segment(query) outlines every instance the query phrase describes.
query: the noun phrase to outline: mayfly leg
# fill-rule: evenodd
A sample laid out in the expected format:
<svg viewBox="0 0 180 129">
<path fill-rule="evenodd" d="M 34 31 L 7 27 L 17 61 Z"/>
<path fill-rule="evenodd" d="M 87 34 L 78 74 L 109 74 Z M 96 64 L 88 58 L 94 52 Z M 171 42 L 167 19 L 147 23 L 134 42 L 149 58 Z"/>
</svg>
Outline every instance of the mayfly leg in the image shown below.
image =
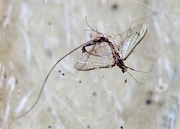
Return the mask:
<svg viewBox="0 0 180 129">
<path fill-rule="evenodd" d="M 92 31 L 97 33 L 97 34 L 102 36 L 103 37 L 105 36 L 109 38 L 113 37 L 109 35 L 98 31 L 96 30 L 91 26 L 90 25 L 88 22 L 87 17 L 87 15 L 85 18 L 87 26 L 91 29 L 86 31 Z"/>
</svg>

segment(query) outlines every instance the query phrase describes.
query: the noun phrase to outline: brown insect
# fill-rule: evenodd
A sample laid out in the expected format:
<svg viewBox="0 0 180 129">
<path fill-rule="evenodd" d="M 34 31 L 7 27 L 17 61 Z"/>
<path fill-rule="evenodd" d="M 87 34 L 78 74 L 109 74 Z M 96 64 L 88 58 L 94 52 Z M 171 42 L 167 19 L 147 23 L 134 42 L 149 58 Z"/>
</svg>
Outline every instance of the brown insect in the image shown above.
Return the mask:
<svg viewBox="0 0 180 129">
<path fill-rule="evenodd" d="M 134 49 L 140 42 L 144 37 L 146 35 L 147 29 L 146 25 L 144 24 L 140 24 L 136 26 L 130 28 L 125 32 L 121 34 L 118 34 L 113 37 L 109 36 L 106 36 L 99 32 L 95 30 L 87 23 L 91 30 L 96 32 L 100 35 L 99 36 L 77 47 L 59 59 L 50 70 L 45 79 L 42 85 L 41 89 L 37 98 L 35 102 L 30 109 L 29 109 L 24 113 L 17 118 L 19 118 L 25 115 L 33 109 L 38 102 L 41 96 L 42 92 L 49 77 L 51 73 L 56 66 L 58 64 L 65 58 L 69 55 L 73 53 L 75 51 L 81 48 L 82 52 L 81 56 L 78 58 L 74 65 L 74 67 L 78 70 L 82 71 L 86 71 L 103 68 L 111 68 L 115 66 L 117 66 L 121 69 L 123 73 L 127 71 L 127 69 L 132 69 L 130 70 L 139 71 L 132 68 L 128 67 L 124 64 L 124 62 L 129 56 Z M 117 35 L 118 37 L 119 35 L 120 40 L 116 40 Z M 128 73 L 134 78 L 129 72 Z"/>
</svg>

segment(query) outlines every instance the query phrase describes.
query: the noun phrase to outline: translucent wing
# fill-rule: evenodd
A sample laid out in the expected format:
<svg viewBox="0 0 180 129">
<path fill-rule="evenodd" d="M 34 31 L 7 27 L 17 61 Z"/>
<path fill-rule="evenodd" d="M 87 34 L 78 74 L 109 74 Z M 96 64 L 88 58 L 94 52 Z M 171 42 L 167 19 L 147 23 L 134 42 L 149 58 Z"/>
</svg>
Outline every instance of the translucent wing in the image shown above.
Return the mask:
<svg viewBox="0 0 180 129">
<path fill-rule="evenodd" d="M 115 64 L 115 59 L 113 57 L 112 51 L 110 47 L 107 42 L 99 42 L 101 43 L 96 43 L 90 46 L 86 46 L 85 48 L 86 50 L 87 51 L 82 53 L 82 54 L 77 60 L 74 65 L 74 66 L 77 70 L 86 71 L 96 69 L 102 68 L 106 68 L 113 67 Z"/>
<path fill-rule="evenodd" d="M 129 31 L 127 31 L 121 35 L 120 36 L 122 40 L 119 45 L 118 48 L 119 46 L 119 53 L 122 59 L 125 60 L 126 60 L 133 50 L 140 42 L 144 37 L 147 31 L 147 26 L 145 24 L 142 24 L 138 25 L 129 29 L 127 30 Z"/>
</svg>

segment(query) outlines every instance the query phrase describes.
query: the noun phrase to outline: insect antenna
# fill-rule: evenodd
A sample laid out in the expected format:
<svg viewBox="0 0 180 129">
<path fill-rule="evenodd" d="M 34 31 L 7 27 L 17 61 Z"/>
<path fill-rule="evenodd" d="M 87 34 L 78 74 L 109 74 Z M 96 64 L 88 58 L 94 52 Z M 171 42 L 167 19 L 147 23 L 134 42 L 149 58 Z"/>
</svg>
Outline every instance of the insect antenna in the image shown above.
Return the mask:
<svg viewBox="0 0 180 129">
<path fill-rule="evenodd" d="M 107 34 L 103 33 L 102 33 L 96 30 L 92 27 L 89 25 L 87 18 L 87 17 L 86 15 L 85 19 L 87 26 L 91 29 L 89 30 L 86 29 L 86 31 L 92 31 L 98 33 L 98 34 L 103 36 L 104 38 L 104 36 L 111 37 L 113 37 Z"/>
<path fill-rule="evenodd" d="M 142 84 L 146 83 L 145 82 L 144 78 L 142 78 L 143 82 L 139 82 L 128 70 L 127 72 L 137 83 L 142 85 Z"/>
</svg>

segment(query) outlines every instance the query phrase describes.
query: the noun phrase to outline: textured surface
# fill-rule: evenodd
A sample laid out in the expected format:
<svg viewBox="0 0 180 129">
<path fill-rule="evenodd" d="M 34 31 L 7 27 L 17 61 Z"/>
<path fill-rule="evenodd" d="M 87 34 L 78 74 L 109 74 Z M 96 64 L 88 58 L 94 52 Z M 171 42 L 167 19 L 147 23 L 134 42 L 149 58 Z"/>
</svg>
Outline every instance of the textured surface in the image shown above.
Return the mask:
<svg viewBox="0 0 180 129">
<path fill-rule="evenodd" d="M 180 89 L 179 84 L 180 76 L 179 61 L 180 50 L 179 36 L 180 18 L 180 2 L 171 1 L 125 0 L 91 0 L 87 1 L 83 0 L 54 0 L 36 1 L 38 0 L 25 1 L 19 0 L 15 2 L 12 0 L 1 1 L 0 2 L 0 127 L 4 129 L 8 128 L 13 129 L 114 129 L 180 129 Z M 30 108 L 36 100 L 43 82 L 48 72 L 53 65 L 59 59 L 67 53 L 84 42 L 88 41 L 98 35 L 90 31 L 84 31 L 89 29 L 85 20 L 86 15 L 90 25 L 96 30 L 108 35 L 112 35 L 126 31 L 132 23 L 135 25 L 140 23 L 147 24 L 148 31 L 145 37 L 128 58 L 125 63 L 128 66 L 141 71 L 152 71 L 147 73 L 136 72 L 129 70 L 136 81 L 127 73 L 123 74 L 120 69 L 116 67 L 107 69 L 79 72 L 74 69 L 74 63 L 81 53 L 80 51 L 75 52 L 66 58 L 55 68 L 47 82 L 42 95 L 36 106 L 27 114 L 18 119 L 15 119 Z M 142 78 L 146 81 L 142 86 L 135 81 L 142 82 Z"/>
</svg>

